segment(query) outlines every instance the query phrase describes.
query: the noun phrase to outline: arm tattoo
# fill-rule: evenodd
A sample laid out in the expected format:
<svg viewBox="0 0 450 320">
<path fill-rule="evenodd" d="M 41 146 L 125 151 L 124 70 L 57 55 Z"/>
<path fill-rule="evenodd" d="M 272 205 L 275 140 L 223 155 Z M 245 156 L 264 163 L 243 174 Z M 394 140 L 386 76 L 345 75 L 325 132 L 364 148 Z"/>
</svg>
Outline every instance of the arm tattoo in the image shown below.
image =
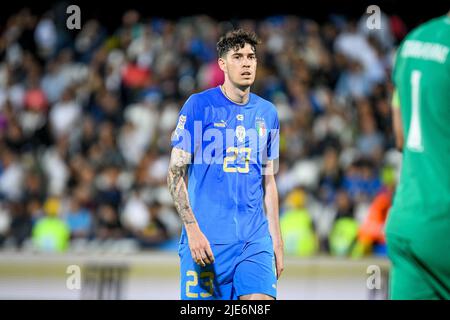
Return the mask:
<svg viewBox="0 0 450 320">
<path fill-rule="evenodd" d="M 175 207 L 182 220 L 185 225 L 196 223 L 195 217 L 190 206 L 186 184 L 184 178 L 188 164 L 190 163 L 191 154 L 177 148 L 173 148 L 170 161 L 167 182 L 170 193 L 174 202 Z"/>
</svg>

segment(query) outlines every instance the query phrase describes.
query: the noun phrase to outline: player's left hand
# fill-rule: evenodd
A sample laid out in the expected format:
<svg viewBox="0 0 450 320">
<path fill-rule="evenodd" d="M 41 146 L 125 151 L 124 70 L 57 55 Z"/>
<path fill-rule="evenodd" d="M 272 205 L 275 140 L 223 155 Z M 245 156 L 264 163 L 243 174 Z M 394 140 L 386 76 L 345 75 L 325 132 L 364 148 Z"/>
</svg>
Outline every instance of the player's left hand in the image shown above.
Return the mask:
<svg viewBox="0 0 450 320">
<path fill-rule="evenodd" d="M 284 258 L 283 245 L 282 243 L 278 245 L 274 245 L 274 251 L 276 264 L 277 278 L 278 279 L 279 279 L 284 269 Z"/>
</svg>

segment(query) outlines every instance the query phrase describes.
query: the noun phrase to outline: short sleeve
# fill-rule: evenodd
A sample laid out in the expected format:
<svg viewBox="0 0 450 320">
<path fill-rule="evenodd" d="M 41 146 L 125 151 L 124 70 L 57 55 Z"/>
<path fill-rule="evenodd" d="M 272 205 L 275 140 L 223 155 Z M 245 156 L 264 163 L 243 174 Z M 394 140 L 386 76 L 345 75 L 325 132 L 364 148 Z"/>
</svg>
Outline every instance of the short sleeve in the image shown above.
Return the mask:
<svg viewBox="0 0 450 320">
<path fill-rule="evenodd" d="M 171 141 L 172 147 L 181 149 L 189 153 L 193 154 L 195 150 L 194 141 L 194 110 L 196 105 L 194 96 L 190 96 L 183 106 L 179 113 L 178 120 L 176 127 L 171 136 Z"/>
<path fill-rule="evenodd" d="M 270 127 L 270 129 L 268 133 L 267 150 L 267 156 L 269 160 L 273 160 L 278 158 L 279 156 L 279 141 L 280 137 L 279 130 L 280 129 L 279 125 L 279 121 L 277 113 L 275 113 L 275 115 Z"/>
</svg>

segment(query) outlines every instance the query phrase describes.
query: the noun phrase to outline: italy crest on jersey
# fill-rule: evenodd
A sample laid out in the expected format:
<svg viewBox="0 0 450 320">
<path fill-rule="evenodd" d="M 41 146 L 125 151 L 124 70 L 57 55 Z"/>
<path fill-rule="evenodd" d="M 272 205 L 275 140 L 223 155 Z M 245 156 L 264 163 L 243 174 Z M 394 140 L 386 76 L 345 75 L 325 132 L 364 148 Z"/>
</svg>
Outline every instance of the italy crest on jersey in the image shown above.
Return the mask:
<svg viewBox="0 0 450 320">
<path fill-rule="evenodd" d="M 257 117 L 256 120 L 255 125 L 257 133 L 258 133 L 259 137 L 263 137 L 266 135 L 267 131 L 265 122 L 263 118 L 261 118 Z"/>
</svg>

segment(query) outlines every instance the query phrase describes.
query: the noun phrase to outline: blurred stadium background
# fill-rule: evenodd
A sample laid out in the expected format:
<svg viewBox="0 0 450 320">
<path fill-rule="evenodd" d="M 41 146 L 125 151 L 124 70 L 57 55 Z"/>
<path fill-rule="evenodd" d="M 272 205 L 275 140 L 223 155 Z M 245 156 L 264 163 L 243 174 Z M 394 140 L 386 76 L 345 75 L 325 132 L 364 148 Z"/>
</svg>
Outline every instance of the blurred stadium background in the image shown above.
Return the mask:
<svg viewBox="0 0 450 320">
<path fill-rule="evenodd" d="M 220 84 L 223 79 L 216 63 L 215 45 L 220 35 L 235 26 L 255 30 L 264 43 L 259 47 L 257 80 L 252 90 L 277 105 L 281 126 L 281 159 L 277 180 L 280 196 L 280 217 L 286 248 L 286 270 L 279 283 L 279 299 L 385 299 L 389 269 L 382 230 L 396 182 L 401 156 L 394 148 L 389 99 L 391 87 L 390 74 L 396 48 L 407 32 L 421 22 L 448 11 L 444 6 L 427 6 L 418 17 L 395 1 L 378 2 L 381 12 L 381 29 L 369 30 L 366 24 L 368 2 L 350 6 L 344 2 L 317 2 L 318 8 L 305 7 L 297 12 L 282 7 L 264 12 L 252 9 L 231 13 L 227 11 L 198 14 L 200 6 L 162 10 L 129 3 L 106 8 L 87 2 L 75 2 L 81 8 L 81 30 L 66 29 L 68 2 L 51 3 L 46 1 L 32 4 L 15 3 L 1 14 L 0 29 L 0 299 L 178 299 L 178 266 L 177 243 L 181 225 L 165 185 L 171 135 L 179 109 L 190 94 Z M 370 266 L 378 266 L 381 271 L 381 290 L 370 290 L 367 284 Z M 81 268 L 81 290 L 68 288 L 71 264 Z"/>
</svg>

